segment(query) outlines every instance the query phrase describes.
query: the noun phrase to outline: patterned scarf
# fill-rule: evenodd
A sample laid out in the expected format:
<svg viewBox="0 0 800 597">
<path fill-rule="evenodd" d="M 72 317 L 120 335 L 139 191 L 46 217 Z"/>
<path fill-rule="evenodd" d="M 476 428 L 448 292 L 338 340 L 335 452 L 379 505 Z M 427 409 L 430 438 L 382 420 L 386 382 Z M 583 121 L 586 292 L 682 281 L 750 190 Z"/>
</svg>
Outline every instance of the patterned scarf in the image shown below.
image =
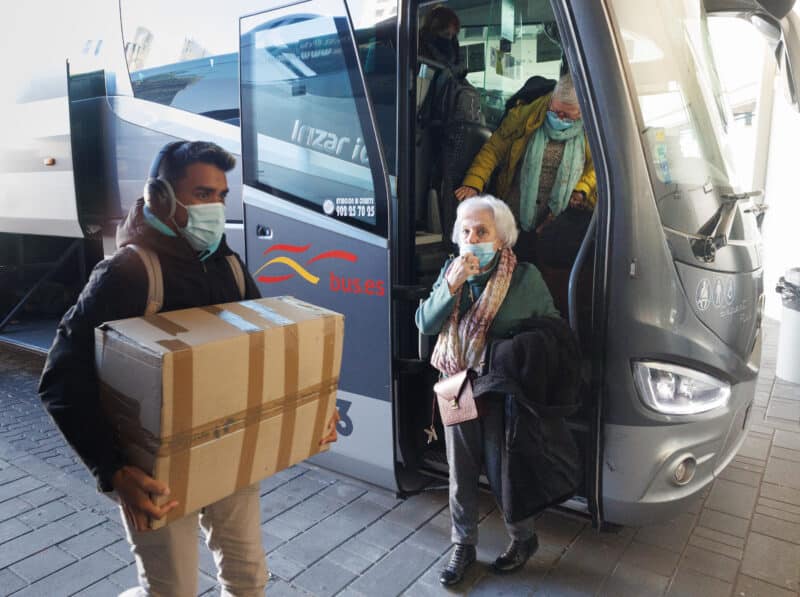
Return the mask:
<svg viewBox="0 0 800 597">
<path fill-rule="evenodd" d="M 463 286 L 455 303 L 452 314 L 445 323 L 438 337 L 431 359 L 431 364 L 438 370 L 447 376 L 453 375 L 469 367 L 479 372 L 484 358 L 489 328 L 506 297 L 517 261 L 516 257 L 510 247 L 501 251 L 499 261 L 482 294 L 458 322 L 458 317 Z"/>
</svg>

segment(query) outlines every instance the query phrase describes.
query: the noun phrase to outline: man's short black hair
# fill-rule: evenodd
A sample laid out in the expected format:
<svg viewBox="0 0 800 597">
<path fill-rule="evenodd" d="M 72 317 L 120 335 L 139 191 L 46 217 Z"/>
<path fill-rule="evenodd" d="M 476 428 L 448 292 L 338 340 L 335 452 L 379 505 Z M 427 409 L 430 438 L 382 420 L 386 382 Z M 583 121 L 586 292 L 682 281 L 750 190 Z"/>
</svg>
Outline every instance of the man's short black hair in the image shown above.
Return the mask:
<svg viewBox="0 0 800 597">
<path fill-rule="evenodd" d="M 235 157 L 218 145 L 212 142 L 200 141 L 191 141 L 182 144 L 166 155 L 162 167 L 162 176 L 172 184 L 174 184 L 183 177 L 188 166 L 195 163 L 204 163 L 216 166 L 225 173 L 232 170 L 236 163 Z"/>
</svg>

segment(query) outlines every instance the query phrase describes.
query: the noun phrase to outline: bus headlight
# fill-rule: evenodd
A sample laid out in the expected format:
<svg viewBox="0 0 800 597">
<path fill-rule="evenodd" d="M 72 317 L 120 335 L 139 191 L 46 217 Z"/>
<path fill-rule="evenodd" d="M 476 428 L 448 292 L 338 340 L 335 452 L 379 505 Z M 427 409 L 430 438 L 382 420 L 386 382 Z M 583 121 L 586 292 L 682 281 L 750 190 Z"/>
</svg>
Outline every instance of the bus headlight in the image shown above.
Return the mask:
<svg viewBox="0 0 800 597">
<path fill-rule="evenodd" d="M 635 383 L 640 396 L 645 405 L 651 409 L 664 414 L 689 415 L 708 411 L 726 404 L 730 396 L 730 384 L 698 371 L 672 364 L 649 361 L 638 361 L 634 363 L 633 371 Z"/>
</svg>

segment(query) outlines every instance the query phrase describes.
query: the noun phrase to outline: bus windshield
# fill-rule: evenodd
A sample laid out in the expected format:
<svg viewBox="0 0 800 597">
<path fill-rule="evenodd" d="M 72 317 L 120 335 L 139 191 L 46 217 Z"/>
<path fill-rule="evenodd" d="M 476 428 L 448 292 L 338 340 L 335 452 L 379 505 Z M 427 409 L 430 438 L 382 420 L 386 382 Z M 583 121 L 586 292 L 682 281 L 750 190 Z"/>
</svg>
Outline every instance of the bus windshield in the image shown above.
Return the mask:
<svg viewBox="0 0 800 597">
<path fill-rule="evenodd" d="M 663 226 L 687 233 L 696 233 L 719 209 L 719 194 L 730 193 L 738 186 L 728 147 L 728 128 L 733 116 L 725 102 L 711 51 L 707 18 L 701 0 L 656 0 L 644 3 L 637 0 L 611 0 L 622 52 L 629 69 L 629 74 L 639 110 L 639 127 Z"/>
</svg>

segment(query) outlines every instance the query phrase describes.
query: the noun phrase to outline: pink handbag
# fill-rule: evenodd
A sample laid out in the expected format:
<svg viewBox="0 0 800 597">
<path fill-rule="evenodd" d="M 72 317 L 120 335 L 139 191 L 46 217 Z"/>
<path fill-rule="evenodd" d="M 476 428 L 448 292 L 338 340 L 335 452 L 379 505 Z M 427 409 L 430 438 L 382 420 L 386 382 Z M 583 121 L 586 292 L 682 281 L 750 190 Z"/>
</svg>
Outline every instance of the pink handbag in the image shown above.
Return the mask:
<svg viewBox="0 0 800 597">
<path fill-rule="evenodd" d="M 472 369 L 466 369 L 435 384 L 433 388 L 436 395 L 442 422 L 446 427 L 478 418 L 478 409 L 473 394 L 472 381 L 476 375 Z"/>
</svg>

